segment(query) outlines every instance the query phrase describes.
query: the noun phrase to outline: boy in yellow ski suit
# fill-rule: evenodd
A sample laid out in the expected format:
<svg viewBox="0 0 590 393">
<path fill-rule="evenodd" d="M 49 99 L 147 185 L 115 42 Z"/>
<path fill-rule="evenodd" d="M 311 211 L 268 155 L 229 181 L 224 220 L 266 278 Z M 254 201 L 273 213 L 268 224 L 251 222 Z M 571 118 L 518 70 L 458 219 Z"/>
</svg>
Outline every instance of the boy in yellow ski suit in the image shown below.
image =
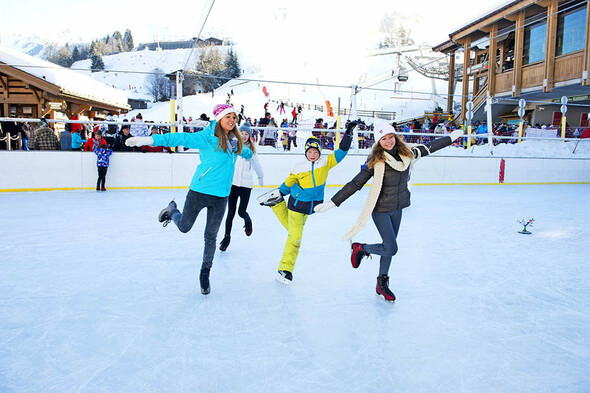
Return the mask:
<svg viewBox="0 0 590 393">
<path fill-rule="evenodd" d="M 327 157 L 321 157 L 321 142 L 313 136 L 307 140 L 305 146 L 305 153 L 307 161 L 297 165 L 279 188 L 281 195 L 290 195 L 288 203 L 284 200 L 272 207 L 273 211 L 281 223 L 288 230 L 288 235 L 283 254 L 278 269 L 277 280 L 288 285 L 292 280 L 292 274 L 299 251 L 302 236 L 303 228 L 308 216 L 314 213 L 314 207 L 323 202 L 325 185 L 329 171 L 340 162 L 347 155 L 352 139 L 352 132 L 357 122 L 352 122 L 348 126 L 337 150 Z"/>
</svg>

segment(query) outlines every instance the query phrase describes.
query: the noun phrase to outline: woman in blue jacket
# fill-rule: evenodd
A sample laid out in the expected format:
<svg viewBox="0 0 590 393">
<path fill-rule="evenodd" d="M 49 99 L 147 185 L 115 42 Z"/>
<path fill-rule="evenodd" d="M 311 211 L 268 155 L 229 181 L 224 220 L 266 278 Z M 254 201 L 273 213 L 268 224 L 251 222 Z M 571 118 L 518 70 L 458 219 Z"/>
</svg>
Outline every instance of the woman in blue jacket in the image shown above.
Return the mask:
<svg viewBox="0 0 590 393">
<path fill-rule="evenodd" d="M 170 147 L 183 146 L 188 148 L 199 149 L 200 163 L 196 169 L 185 202 L 183 212 L 179 211 L 175 202 L 171 201 L 167 207 L 161 211 L 158 217 L 165 227 L 172 220 L 181 232 L 186 233 L 191 229 L 199 213 L 203 208 L 207 208 L 207 220 L 205 230 L 203 260 L 200 275 L 201 292 L 205 295 L 210 293 L 209 275 L 215 251 L 217 234 L 224 215 L 227 198 L 230 193 L 237 155 L 249 160 L 252 156 L 252 151 L 243 144 L 241 136 L 237 126 L 237 113 L 231 105 L 222 104 L 215 106 L 213 111 L 215 118 L 203 131 L 196 133 L 169 133 L 162 135 L 155 134 L 149 137 L 135 137 L 127 139 L 126 146 L 166 146 Z"/>
</svg>

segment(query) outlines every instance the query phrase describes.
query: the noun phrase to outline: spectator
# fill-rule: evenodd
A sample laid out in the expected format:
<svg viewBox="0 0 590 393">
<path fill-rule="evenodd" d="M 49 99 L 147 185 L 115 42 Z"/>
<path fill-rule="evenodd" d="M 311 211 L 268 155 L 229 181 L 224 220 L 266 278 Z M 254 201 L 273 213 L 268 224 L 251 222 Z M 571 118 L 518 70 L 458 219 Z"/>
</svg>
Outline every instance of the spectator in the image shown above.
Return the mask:
<svg viewBox="0 0 590 393">
<path fill-rule="evenodd" d="M 82 125 L 78 124 L 71 123 L 70 130 L 71 128 L 72 140 L 72 150 L 82 150 L 83 146 L 83 145 L 86 141 L 86 140 L 82 138 L 80 134 L 82 130 Z M 80 127 L 75 127 L 75 126 L 79 126 Z"/>
<path fill-rule="evenodd" d="M 95 148 L 99 146 L 100 143 L 104 140 L 102 137 L 102 132 L 99 130 L 95 130 L 92 138 L 88 139 L 84 145 L 84 151 L 94 151 Z"/>
<path fill-rule="evenodd" d="M 130 126 L 125 124 L 126 125 L 122 125 L 120 132 L 116 135 L 114 144 L 113 149 L 115 151 L 126 151 L 126 152 L 135 150 L 132 148 L 134 147 L 127 146 L 125 143 L 127 139 L 131 138 L 130 130 Z"/>
<path fill-rule="evenodd" d="M 258 122 L 258 127 L 266 127 L 270 124 L 270 120 L 271 116 L 269 112 L 265 112 L 265 114 L 264 118 L 260 119 Z M 264 143 L 264 131 L 266 130 L 259 130 L 260 138 L 260 143 L 258 144 L 263 145 Z"/>
<path fill-rule="evenodd" d="M 142 152 L 163 152 L 165 151 L 169 153 L 172 153 L 173 151 L 170 147 L 166 146 L 156 146 L 144 145 L 146 146 L 142 146 Z M 151 130 L 151 134 L 152 136 L 158 134 L 160 134 L 160 129 L 156 126 L 152 126 Z"/>
<path fill-rule="evenodd" d="M 67 123 L 71 125 L 69 127 L 72 134 L 72 136 L 75 132 L 79 132 L 80 137 L 81 136 L 83 129 L 83 128 L 82 124 L 78 123 Z M 79 120 L 79 116 L 78 114 L 74 114 L 71 118 L 70 120 L 74 121 L 78 121 Z M 75 149 L 75 148 L 73 145 L 72 147 Z"/>
<path fill-rule="evenodd" d="M 118 128 L 117 124 L 110 124 L 106 125 L 106 130 L 107 131 L 103 132 L 103 136 L 107 143 L 109 147 L 115 146 L 114 145 L 114 143 L 115 137 L 117 133 Z M 116 120 L 113 117 L 112 113 L 108 113 L 107 118 L 106 116 L 106 121 L 113 122 Z"/>
<path fill-rule="evenodd" d="M 69 130 L 63 129 L 65 130 L 60 133 L 60 138 L 59 138 L 61 150 L 64 151 L 71 151 L 72 149 L 72 134 Z"/>
<path fill-rule="evenodd" d="M 147 125 L 143 124 L 138 124 L 140 125 L 133 124 L 135 125 L 131 125 L 130 132 L 132 136 L 137 137 L 146 137 L 151 135 L 150 131 Z M 132 122 L 143 122 L 143 118 L 140 112 L 139 114 L 132 119 Z"/>
<path fill-rule="evenodd" d="M 101 139 L 99 144 L 93 150 L 97 157 L 97 163 L 98 177 L 97 182 L 96 191 L 106 191 L 105 182 L 106 184 L 106 176 L 109 165 L 109 159 L 113 152 L 108 146 L 106 141 L 103 139 Z"/>
<path fill-rule="evenodd" d="M 35 150 L 59 150 L 60 146 L 59 145 L 58 139 L 53 129 L 46 125 L 35 131 L 34 140 L 34 146 L 33 144 Z"/>
</svg>

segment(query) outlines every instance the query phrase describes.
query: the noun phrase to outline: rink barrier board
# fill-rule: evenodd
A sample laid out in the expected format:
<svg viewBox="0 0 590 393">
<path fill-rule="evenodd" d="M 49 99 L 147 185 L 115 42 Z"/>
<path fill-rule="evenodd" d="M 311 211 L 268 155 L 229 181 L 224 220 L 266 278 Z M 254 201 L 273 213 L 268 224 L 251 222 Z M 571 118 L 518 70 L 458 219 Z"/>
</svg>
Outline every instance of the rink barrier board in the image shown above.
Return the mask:
<svg viewBox="0 0 590 393">
<path fill-rule="evenodd" d="M 590 182 L 530 182 L 528 183 L 523 182 L 519 183 L 424 183 L 412 184 L 412 187 L 435 186 L 503 186 L 526 185 L 583 185 L 590 184 Z M 12 189 L 0 189 L 0 193 L 23 192 L 63 191 L 81 191 L 79 190 L 95 191 L 95 188 L 87 187 L 81 187 L 77 188 L 34 188 Z M 153 190 L 176 189 L 189 189 L 189 186 L 178 186 L 176 187 L 109 187 L 108 190 Z M 344 186 L 344 184 L 328 184 L 326 188 L 340 188 Z M 254 186 L 254 188 L 266 188 L 268 189 L 277 188 L 281 185 L 272 185 L 262 187 L 258 186 Z M 369 183 L 363 187 L 370 187 Z"/>
<path fill-rule="evenodd" d="M 416 186 L 485 185 L 590 184 L 590 159 L 522 158 L 502 158 L 505 162 L 504 184 L 499 182 L 501 157 L 466 157 L 432 156 L 417 161 L 411 176 L 412 184 Z M 75 190 L 95 190 L 97 175 L 95 154 L 90 152 L 22 151 L 2 151 L 0 155 L 1 174 L 0 179 L 0 192 Z M 110 190 L 155 189 L 188 189 L 199 159 L 198 154 L 138 153 L 121 153 L 115 152 L 111 158 L 106 180 L 106 188 Z M 259 158 L 265 173 L 265 188 L 271 188 L 282 183 L 295 165 L 303 160 L 302 155 L 259 154 Z M 349 155 L 337 166 L 330 170 L 327 187 L 341 187 L 353 178 L 360 170 L 366 159 L 365 155 Z"/>
</svg>

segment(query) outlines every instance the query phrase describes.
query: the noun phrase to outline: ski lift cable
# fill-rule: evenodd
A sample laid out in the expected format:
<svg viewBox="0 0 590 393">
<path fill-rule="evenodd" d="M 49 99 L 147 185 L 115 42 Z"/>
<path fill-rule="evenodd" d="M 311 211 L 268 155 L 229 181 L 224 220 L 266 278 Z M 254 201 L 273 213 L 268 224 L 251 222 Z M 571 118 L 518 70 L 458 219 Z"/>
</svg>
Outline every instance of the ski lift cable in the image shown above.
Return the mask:
<svg viewBox="0 0 590 393">
<path fill-rule="evenodd" d="M 188 63 L 189 62 L 195 47 L 197 44 L 202 32 L 205 25 L 207 21 L 213 6 L 216 0 L 212 0 L 208 11 L 202 23 L 198 34 L 197 35 L 196 39 L 194 41 L 183 68 L 183 71 L 186 70 Z"/>
</svg>

